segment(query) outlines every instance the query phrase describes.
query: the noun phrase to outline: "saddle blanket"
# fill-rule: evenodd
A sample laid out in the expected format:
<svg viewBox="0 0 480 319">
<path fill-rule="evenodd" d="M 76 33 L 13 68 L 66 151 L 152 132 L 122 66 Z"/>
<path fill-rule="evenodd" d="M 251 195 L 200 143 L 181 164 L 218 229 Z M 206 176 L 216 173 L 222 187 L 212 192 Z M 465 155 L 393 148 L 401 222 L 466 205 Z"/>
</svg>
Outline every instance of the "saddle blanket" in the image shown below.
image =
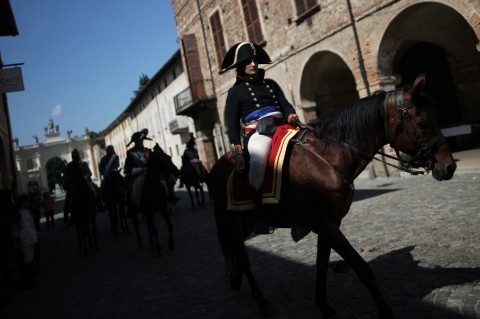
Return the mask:
<svg viewBox="0 0 480 319">
<path fill-rule="evenodd" d="M 283 165 L 284 160 L 289 140 L 295 136 L 299 130 L 290 125 L 286 124 L 277 127 L 272 140 L 272 145 L 265 174 L 264 184 L 262 188 L 263 196 L 262 204 L 274 204 L 278 203 L 280 199 Z M 254 209 L 253 194 L 248 181 L 248 176 L 241 178 L 232 172 L 228 180 L 227 191 L 227 209 L 233 211 L 243 211 Z"/>
</svg>

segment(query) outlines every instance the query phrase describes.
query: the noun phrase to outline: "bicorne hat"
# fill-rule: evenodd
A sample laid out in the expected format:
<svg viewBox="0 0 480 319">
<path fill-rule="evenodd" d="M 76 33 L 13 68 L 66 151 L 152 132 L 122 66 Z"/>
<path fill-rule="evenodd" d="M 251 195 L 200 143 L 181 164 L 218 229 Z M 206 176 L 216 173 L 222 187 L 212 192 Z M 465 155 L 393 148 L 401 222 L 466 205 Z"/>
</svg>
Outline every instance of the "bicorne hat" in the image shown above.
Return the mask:
<svg viewBox="0 0 480 319">
<path fill-rule="evenodd" d="M 147 137 L 148 133 L 148 129 L 145 128 L 138 132 L 135 132 L 132 136 L 130 141 L 127 145 L 127 147 L 131 144 L 141 140 L 153 140 Z"/>
<path fill-rule="evenodd" d="M 268 64 L 272 63 L 272 62 L 266 51 L 258 45 L 250 42 L 240 42 L 231 47 L 227 52 L 223 60 L 220 72 L 220 75 L 230 69 L 236 68 L 239 64 L 249 59 L 255 58 L 259 64 Z"/>
</svg>

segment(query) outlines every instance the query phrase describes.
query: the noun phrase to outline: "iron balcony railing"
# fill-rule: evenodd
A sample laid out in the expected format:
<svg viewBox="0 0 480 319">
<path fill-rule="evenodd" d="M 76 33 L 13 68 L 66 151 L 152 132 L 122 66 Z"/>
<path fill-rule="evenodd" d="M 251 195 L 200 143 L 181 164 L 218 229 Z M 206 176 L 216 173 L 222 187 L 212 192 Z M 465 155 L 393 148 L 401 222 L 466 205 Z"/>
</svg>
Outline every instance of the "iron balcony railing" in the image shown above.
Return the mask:
<svg viewBox="0 0 480 319">
<path fill-rule="evenodd" d="M 177 94 L 174 98 L 175 109 L 177 114 L 180 114 L 187 110 L 191 107 L 196 105 L 200 102 L 210 100 L 215 98 L 213 90 L 213 85 L 211 80 L 204 80 L 191 83 L 190 87 Z"/>
</svg>

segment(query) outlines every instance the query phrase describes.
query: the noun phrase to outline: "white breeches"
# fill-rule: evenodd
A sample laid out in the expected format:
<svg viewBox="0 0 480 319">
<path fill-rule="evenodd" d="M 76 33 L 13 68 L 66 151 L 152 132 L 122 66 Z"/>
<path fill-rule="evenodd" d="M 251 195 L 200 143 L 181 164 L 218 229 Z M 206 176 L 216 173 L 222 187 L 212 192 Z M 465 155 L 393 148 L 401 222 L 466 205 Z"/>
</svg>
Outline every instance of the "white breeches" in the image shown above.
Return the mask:
<svg viewBox="0 0 480 319">
<path fill-rule="evenodd" d="M 263 186 L 265 171 L 269 154 L 271 148 L 272 140 L 271 136 L 254 133 L 249 139 L 247 148 L 250 155 L 250 162 L 249 181 L 250 185 L 253 189 L 258 191 Z"/>
</svg>

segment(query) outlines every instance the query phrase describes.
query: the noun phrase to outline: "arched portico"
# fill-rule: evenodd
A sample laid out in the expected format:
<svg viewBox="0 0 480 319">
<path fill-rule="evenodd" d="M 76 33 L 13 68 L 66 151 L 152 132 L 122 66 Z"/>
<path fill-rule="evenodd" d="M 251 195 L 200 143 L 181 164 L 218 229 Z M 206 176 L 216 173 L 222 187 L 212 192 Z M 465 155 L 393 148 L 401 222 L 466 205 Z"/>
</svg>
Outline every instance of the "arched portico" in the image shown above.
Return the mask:
<svg viewBox="0 0 480 319">
<path fill-rule="evenodd" d="M 322 117 L 346 107 L 359 99 L 354 76 L 348 66 L 341 57 L 332 52 L 326 51 L 322 51 L 314 54 L 309 58 L 303 69 L 300 85 L 301 104 L 305 106 L 303 107 L 305 122 L 317 117 Z M 311 107 L 304 107 L 309 105 Z"/>
<path fill-rule="evenodd" d="M 476 128 L 480 123 L 480 109 L 477 104 L 480 99 L 480 53 L 478 49 L 478 40 L 474 31 L 466 19 L 454 8 L 439 3 L 425 2 L 410 6 L 398 14 L 391 22 L 386 29 L 379 47 L 378 58 L 378 69 L 380 77 L 380 86 L 387 90 L 410 83 L 420 73 L 427 72 L 427 90 L 438 103 L 439 116 L 442 128 L 467 126 L 471 129 L 471 134 L 464 134 L 459 129 L 459 135 L 448 136 L 448 141 L 454 150 L 460 150 L 474 146 L 480 135 Z"/>
</svg>

